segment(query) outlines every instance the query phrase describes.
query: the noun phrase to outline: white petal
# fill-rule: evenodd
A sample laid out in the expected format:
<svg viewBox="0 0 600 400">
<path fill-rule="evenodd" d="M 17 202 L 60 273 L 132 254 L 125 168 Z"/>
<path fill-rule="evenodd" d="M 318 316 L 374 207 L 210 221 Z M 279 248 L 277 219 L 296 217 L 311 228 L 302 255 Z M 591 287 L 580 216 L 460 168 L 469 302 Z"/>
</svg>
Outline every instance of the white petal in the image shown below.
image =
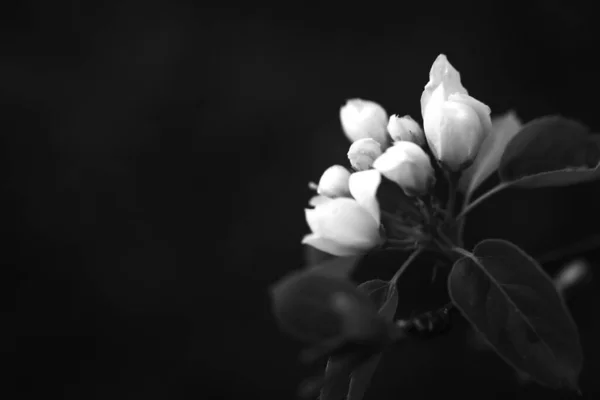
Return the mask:
<svg viewBox="0 0 600 400">
<path fill-rule="evenodd" d="M 433 93 L 438 87 L 443 87 L 445 101 L 451 93 L 461 93 L 468 94 L 467 90 L 462 86 L 460 74 L 449 62 L 447 58 L 444 54 L 440 54 L 436 59 L 432 65 L 429 75 L 430 81 L 425 85 L 421 100 L 421 110 L 423 115 L 425 113 L 425 109 L 430 100 Z"/>
<path fill-rule="evenodd" d="M 453 101 L 465 104 L 473 108 L 473 109 L 477 114 L 484 128 L 484 134 L 488 136 L 492 129 L 492 125 L 490 116 L 491 110 L 489 106 L 478 100 L 466 94 L 456 93 L 452 94 L 448 97 L 448 101 Z"/>
<path fill-rule="evenodd" d="M 327 202 L 331 200 L 332 199 L 325 196 L 319 195 L 316 196 L 313 196 L 309 201 L 309 205 L 316 207 Z"/>
<path fill-rule="evenodd" d="M 317 210 L 315 209 L 305 209 L 305 217 L 308 225 L 312 232 L 317 232 L 319 229 L 319 214 Z"/>
<path fill-rule="evenodd" d="M 435 156 L 438 160 L 442 150 L 441 147 L 441 132 L 440 132 L 442 116 L 442 107 L 445 102 L 443 85 L 439 85 L 433 92 L 424 110 L 423 117 L 423 127 L 425 132 L 425 136 L 431 150 Z"/>
<path fill-rule="evenodd" d="M 317 208 L 318 214 L 318 229 L 314 232 L 324 237 L 329 238 L 345 246 L 366 249 L 375 246 L 379 241 L 379 222 L 374 220 L 371 214 L 354 199 L 344 198 L 336 198 Z"/>
<path fill-rule="evenodd" d="M 321 251 L 337 256 L 349 256 L 361 253 L 360 249 L 348 247 L 343 246 L 330 239 L 327 239 L 315 234 L 305 235 L 301 242 L 304 244 L 309 245 Z"/>
<path fill-rule="evenodd" d="M 356 172 L 351 175 L 349 181 L 349 186 L 350 192 L 356 201 L 370 213 L 378 224 L 380 220 L 380 208 L 376 197 L 376 193 L 381 181 L 381 175 L 378 171 L 373 169 L 364 171 Z"/>
</svg>

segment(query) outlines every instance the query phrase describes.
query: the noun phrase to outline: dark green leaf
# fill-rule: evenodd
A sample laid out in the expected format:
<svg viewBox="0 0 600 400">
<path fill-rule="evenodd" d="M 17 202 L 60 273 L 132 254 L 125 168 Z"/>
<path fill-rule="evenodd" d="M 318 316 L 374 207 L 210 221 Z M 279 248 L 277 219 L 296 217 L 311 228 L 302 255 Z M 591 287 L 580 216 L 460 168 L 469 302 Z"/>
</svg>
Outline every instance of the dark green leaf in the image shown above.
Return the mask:
<svg viewBox="0 0 600 400">
<path fill-rule="evenodd" d="M 587 127 L 575 121 L 558 116 L 549 116 L 534 120 L 523 126 L 520 132 L 510 141 L 505 150 L 498 169 L 500 177 L 503 182 L 514 182 L 516 186 L 529 188 L 553 186 L 565 186 L 600 178 L 600 135 L 590 135 Z"/>
<path fill-rule="evenodd" d="M 332 379 L 325 384 L 321 393 L 320 400 L 361 400 L 366 392 L 374 374 L 381 357 L 381 352 L 373 355 L 369 358 L 357 366 L 350 363 L 353 359 L 349 357 L 335 359 L 331 357 L 328 362 L 326 370 L 326 374 L 332 374 Z M 383 316 L 387 321 L 392 321 L 395 314 L 398 303 L 398 295 L 396 287 L 393 285 L 391 290 L 388 282 L 376 279 L 362 283 L 359 287 L 362 291 L 366 293 L 373 302 L 379 308 L 379 314 Z"/>
<path fill-rule="evenodd" d="M 553 388 L 563 387 L 578 390 L 578 377 L 582 367 L 583 357 L 577 328 L 569 312 L 551 280 L 534 260 L 512 243 L 495 239 L 480 241 L 473 253 L 478 262 L 466 257 L 456 262 L 450 274 L 448 282 L 450 295 L 455 305 L 502 358 L 517 370 L 527 374 L 540 384 Z"/>
</svg>

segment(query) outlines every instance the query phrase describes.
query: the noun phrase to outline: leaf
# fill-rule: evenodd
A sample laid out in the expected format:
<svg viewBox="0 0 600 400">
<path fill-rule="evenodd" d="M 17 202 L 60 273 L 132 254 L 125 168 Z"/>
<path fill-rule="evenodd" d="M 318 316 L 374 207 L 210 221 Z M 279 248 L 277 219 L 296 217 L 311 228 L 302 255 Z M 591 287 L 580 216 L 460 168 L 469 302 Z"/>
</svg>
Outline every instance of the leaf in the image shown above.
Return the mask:
<svg viewBox="0 0 600 400">
<path fill-rule="evenodd" d="M 474 327 L 506 362 L 519 371 L 527 374 L 540 384 L 553 388 L 564 387 L 578 391 L 578 377 L 582 367 L 583 357 L 577 327 L 552 281 L 534 260 L 512 243 L 495 239 L 481 241 L 472 252 L 478 261 L 465 257 L 455 263 L 448 280 L 449 293 L 453 302 Z"/>
<path fill-rule="evenodd" d="M 547 116 L 535 120 L 525 125 L 517 135 L 509 143 L 501 159 L 498 171 L 502 182 L 513 182 L 518 187 L 530 188 L 571 185 L 600 178 L 600 135 L 590 135 L 587 127 L 575 121 L 559 116 Z"/>
<path fill-rule="evenodd" d="M 483 142 L 473 163 L 470 167 L 463 171 L 459 183 L 459 189 L 469 197 L 490 175 L 496 171 L 499 165 L 503 154 L 508 144 L 511 140 L 519 131 L 522 124 L 514 111 L 510 111 L 503 115 L 492 119 L 492 130 Z"/>
<path fill-rule="evenodd" d="M 326 368 L 326 374 L 330 374 L 333 377 L 327 381 L 321 392 L 320 400 L 361 400 L 366 392 L 381 358 L 381 353 L 377 353 L 372 355 L 357 366 L 354 365 L 352 356 L 338 359 L 330 358 Z M 379 309 L 379 314 L 383 316 L 388 321 L 392 321 L 395 315 L 398 303 L 398 294 L 395 286 L 389 291 L 389 283 L 383 280 L 375 279 L 363 283 L 359 285 L 359 289 L 368 294 L 369 297 Z"/>
<path fill-rule="evenodd" d="M 349 280 L 313 271 L 297 271 L 286 276 L 272 286 L 271 292 L 273 312 L 282 330 L 298 339 L 306 342 L 317 343 L 334 339 L 341 336 L 368 341 L 376 341 L 380 339 L 385 325 L 378 314 L 378 309 L 364 292 L 360 290 Z"/>
<path fill-rule="evenodd" d="M 381 359 L 382 353 L 379 353 L 374 355 L 366 362 L 352 372 L 351 377 L 347 400 L 362 400 L 369 386 L 378 365 Z"/>
</svg>

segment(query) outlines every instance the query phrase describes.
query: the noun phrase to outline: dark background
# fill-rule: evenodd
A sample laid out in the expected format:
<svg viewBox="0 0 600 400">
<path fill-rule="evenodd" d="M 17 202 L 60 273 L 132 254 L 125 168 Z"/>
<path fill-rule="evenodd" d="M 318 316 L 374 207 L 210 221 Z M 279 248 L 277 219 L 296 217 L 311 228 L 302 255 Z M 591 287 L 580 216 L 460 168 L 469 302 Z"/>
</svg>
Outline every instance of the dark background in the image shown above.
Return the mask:
<svg viewBox="0 0 600 400">
<path fill-rule="evenodd" d="M 311 371 L 296 362 L 299 345 L 278 332 L 271 317 L 267 287 L 288 272 L 303 265 L 300 237 L 307 232 L 303 211 L 309 197 L 307 182 L 317 180 L 326 166 L 344 162 L 348 144 L 339 124 L 339 107 L 350 97 L 379 101 L 389 113 L 410 114 L 420 121 L 419 99 L 434 57 L 443 52 L 461 73 L 469 93 L 487 103 L 497 115 L 514 108 L 523 121 L 558 112 L 598 129 L 597 29 L 591 2 L 526 1 L 514 6 L 505 2 L 395 4 L 330 5 L 289 2 L 277 8 L 239 7 L 206 10 L 186 3 L 156 1 L 22 2 L 0 6 L 1 186 L 1 226 L 5 233 L 1 254 L 2 362 L 7 369 L 5 390 L 16 398 L 109 399 L 292 399 L 298 382 Z M 557 398 L 562 395 L 536 387 L 517 385 L 509 368 L 491 353 L 469 351 L 461 323 L 448 337 L 435 342 L 412 344 L 385 356 L 368 398 L 379 400 L 450 394 L 464 397 Z M 593 183 L 576 187 L 530 192 L 507 190 L 472 214 L 466 238 L 501 237 L 514 241 L 536 255 L 597 232 L 600 185 Z M 598 281 L 594 281 L 570 301 L 587 357 L 581 383 L 586 399 L 600 394 L 596 372 L 599 362 Z M 407 285 L 408 305 L 424 293 L 418 285 Z M 599 252 L 584 254 L 598 269 Z"/>
</svg>

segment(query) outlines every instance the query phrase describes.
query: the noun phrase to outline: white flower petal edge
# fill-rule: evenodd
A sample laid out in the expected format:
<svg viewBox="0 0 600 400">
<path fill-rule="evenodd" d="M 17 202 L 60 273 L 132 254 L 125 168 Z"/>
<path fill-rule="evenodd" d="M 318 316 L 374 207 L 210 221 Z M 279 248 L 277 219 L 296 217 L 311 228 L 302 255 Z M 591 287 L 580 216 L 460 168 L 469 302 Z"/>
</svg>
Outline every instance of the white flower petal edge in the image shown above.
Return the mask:
<svg viewBox="0 0 600 400">
<path fill-rule="evenodd" d="M 441 136 L 439 133 L 443 115 L 441 111 L 446 100 L 443 85 L 440 85 L 434 90 L 424 108 L 423 117 L 423 126 L 425 133 L 426 140 L 434 155 L 442 154 L 442 149 Z"/>
<path fill-rule="evenodd" d="M 321 251 L 337 256 L 349 256 L 358 254 L 362 252 L 360 249 L 354 248 L 346 247 L 330 239 L 324 238 L 316 234 L 310 234 L 305 236 L 302 240 L 302 244 L 309 245 Z"/>
<path fill-rule="evenodd" d="M 449 95 L 455 93 L 461 93 L 468 94 L 467 90 L 462 86 L 460 74 L 448 61 L 447 57 L 443 54 L 440 54 L 433 63 L 429 74 L 430 80 L 425 86 L 421 98 L 421 107 L 422 115 L 424 115 L 426 106 L 430 102 L 432 94 L 437 88 L 442 87 L 442 99 L 446 101 Z"/>
<path fill-rule="evenodd" d="M 312 232 L 318 232 L 319 230 L 319 225 L 320 219 L 318 211 L 317 213 L 317 208 L 313 209 L 305 209 L 305 218 L 309 227 Z"/>
<path fill-rule="evenodd" d="M 315 218 L 318 222 L 316 228 L 313 232 L 318 235 L 332 240 L 344 246 L 366 249 L 370 248 L 376 245 L 380 241 L 379 230 L 379 224 L 366 209 L 359 205 L 356 200 L 347 198 L 336 198 L 315 209 Z"/>
<path fill-rule="evenodd" d="M 333 199 L 330 198 L 322 195 L 316 195 L 318 196 L 313 196 L 309 201 L 309 205 L 315 207 L 316 207 L 325 203 Z"/>
<path fill-rule="evenodd" d="M 349 186 L 350 192 L 354 199 L 372 215 L 377 224 L 379 224 L 380 218 L 380 208 L 376 197 L 376 193 L 381 181 L 381 174 L 376 170 L 365 170 L 367 171 L 354 172 L 349 179 Z"/>
</svg>

